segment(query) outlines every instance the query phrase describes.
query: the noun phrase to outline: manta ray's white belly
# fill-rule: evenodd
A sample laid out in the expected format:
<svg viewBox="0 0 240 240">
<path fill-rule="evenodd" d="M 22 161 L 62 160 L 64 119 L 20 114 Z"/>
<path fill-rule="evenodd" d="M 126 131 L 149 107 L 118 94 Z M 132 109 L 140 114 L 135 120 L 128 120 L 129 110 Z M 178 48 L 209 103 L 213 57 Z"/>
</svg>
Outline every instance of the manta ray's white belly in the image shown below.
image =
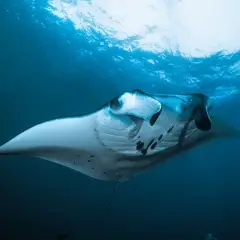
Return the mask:
<svg viewBox="0 0 240 240">
<path fill-rule="evenodd" d="M 143 152 L 139 144 L 141 138 L 148 129 L 148 121 L 144 122 L 141 130 L 133 139 L 129 139 L 128 133 L 133 127 L 126 119 L 116 120 L 115 125 L 114 126 L 112 117 L 106 111 L 100 111 L 97 115 L 93 133 L 98 145 L 102 147 L 101 151 L 94 151 L 82 153 L 82 156 L 68 157 L 63 157 L 66 159 L 71 159 L 71 163 L 67 163 L 67 166 L 94 178 L 103 180 L 124 181 L 141 172 L 157 164 L 162 162 L 172 156 L 178 150 L 179 138 L 185 123 L 180 123 L 176 121 L 165 121 L 165 125 L 162 124 L 163 122 L 161 118 L 162 127 L 158 128 L 157 123 L 155 129 L 142 143 L 144 142 L 146 153 Z M 186 145 L 197 142 L 205 134 L 197 129 L 193 121 L 188 127 L 186 132 L 184 141 L 181 143 L 183 148 Z M 61 155 L 57 158 L 60 159 Z"/>
<path fill-rule="evenodd" d="M 51 150 L 44 149 L 44 152 L 40 152 L 36 155 L 41 158 L 52 162 L 57 163 L 80 172 L 93 178 L 103 180 L 124 181 L 141 171 L 148 168 L 156 163 L 161 161 L 161 157 L 154 157 L 149 155 L 154 155 L 155 151 L 159 152 L 176 144 L 178 139 L 174 135 L 178 135 L 177 127 L 173 128 L 171 127 L 173 123 L 160 128 L 156 127 L 154 131 L 148 133 L 148 122 L 144 122 L 141 130 L 133 139 L 129 139 L 129 131 L 134 127 L 128 119 L 113 119 L 111 115 L 106 111 L 100 111 L 95 114 L 87 117 L 72 119 L 64 122 L 64 126 L 57 126 L 61 124 L 61 120 L 53 122 L 55 127 L 59 129 L 61 127 L 63 132 L 62 134 L 58 133 L 59 142 L 65 141 L 63 145 L 51 146 Z M 148 154 L 143 155 L 139 148 L 140 136 L 144 136 L 147 132 L 149 136 L 145 137 L 145 146 L 149 145 Z M 151 149 L 151 143 L 154 136 L 156 140 L 155 149 Z M 69 134 L 69 130 L 74 126 L 75 131 Z M 67 139 L 69 143 L 69 148 L 64 147 Z M 168 131 L 170 127 L 174 134 Z"/>
</svg>

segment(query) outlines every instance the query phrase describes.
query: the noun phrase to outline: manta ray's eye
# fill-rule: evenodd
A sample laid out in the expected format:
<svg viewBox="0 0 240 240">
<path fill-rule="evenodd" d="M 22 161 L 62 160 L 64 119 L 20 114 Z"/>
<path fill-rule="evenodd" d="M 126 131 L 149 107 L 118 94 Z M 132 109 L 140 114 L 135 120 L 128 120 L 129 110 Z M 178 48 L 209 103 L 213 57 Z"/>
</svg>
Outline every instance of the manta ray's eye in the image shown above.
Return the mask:
<svg viewBox="0 0 240 240">
<path fill-rule="evenodd" d="M 113 98 L 110 102 L 110 108 L 114 109 L 118 109 L 122 106 L 122 102 L 120 101 L 118 97 Z"/>
</svg>

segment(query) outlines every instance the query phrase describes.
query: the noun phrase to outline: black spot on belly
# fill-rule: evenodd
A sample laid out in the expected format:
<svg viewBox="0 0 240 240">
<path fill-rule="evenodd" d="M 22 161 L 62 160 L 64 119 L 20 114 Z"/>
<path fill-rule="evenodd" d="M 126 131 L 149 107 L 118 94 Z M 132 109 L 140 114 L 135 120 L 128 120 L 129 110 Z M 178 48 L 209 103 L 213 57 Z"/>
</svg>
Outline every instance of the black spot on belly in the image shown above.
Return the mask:
<svg viewBox="0 0 240 240">
<path fill-rule="evenodd" d="M 141 152 L 143 156 L 144 154 L 144 157 L 147 153 L 147 149 L 142 149 Z"/>
<path fill-rule="evenodd" d="M 153 126 L 157 120 L 161 113 L 162 109 L 161 109 L 151 117 L 149 122 L 151 126 Z"/>
<path fill-rule="evenodd" d="M 92 169 L 93 170 L 94 170 L 93 166 Z"/>
<path fill-rule="evenodd" d="M 152 150 L 156 148 L 157 144 L 157 142 L 154 142 L 151 146 L 151 148 Z"/>
<path fill-rule="evenodd" d="M 149 143 L 145 149 L 141 149 L 141 153 L 144 155 L 146 155 L 150 146 L 153 144 L 154 140 L 153 138 Z"/>
<path fill-rule="evenodd" d="M 139 150 L 143 149 L 144 145 L 144 143 L 140 141 L 138 143 L 137 141 L 136 148 L 138 150 Z"/>
<path fill-rule="evenodd" d="M 88 162 L 91 162 L 91 160 L 88 160 Z"/>
<path fill-rule="evenodd" d="M 91 158 L 94 158 L 94 155 L 90 155 Z"/>
<path fill-rule="evenodd" d="M 151 147 L 149 146 L 153 144 L 152 143 L 154 142 L 154 140 L 153 138 L 149 143 L 147 147 L 147 148 Z"/>
<path fill-rule="evenodd" d="M 162 134 L 158 137 L 158 141 L 159 141 L 163 138 L 163 134 Z"/>
<path fill-rule="evenodd" d="M 167 132 L 168 133 L 169 133 L 173 130 L 174 126 L 173 126 L 169 128 Z"/>
</svg>

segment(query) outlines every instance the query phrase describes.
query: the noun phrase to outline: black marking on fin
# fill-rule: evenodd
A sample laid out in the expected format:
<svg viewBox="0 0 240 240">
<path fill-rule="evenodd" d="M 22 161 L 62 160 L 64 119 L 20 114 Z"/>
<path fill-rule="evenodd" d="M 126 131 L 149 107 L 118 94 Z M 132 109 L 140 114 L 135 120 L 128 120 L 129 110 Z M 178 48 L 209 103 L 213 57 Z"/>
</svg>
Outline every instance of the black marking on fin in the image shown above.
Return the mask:
<svg viewBox="0 0 240 240">
<path fill-rule="evenodd" d="M 162 108 L 150 118 L 149 122 L 151 126 L 153 126 L 157 120 L 160 115 L 162 111 Z"/>
</svg>

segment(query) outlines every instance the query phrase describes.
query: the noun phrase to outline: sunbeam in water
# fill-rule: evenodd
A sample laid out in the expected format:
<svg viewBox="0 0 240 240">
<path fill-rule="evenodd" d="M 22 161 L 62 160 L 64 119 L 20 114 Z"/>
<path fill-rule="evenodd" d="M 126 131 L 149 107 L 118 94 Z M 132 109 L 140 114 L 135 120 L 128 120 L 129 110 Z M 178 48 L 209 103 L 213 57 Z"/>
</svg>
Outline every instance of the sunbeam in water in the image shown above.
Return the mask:
<svg viewBox="0 0 240 240">
<path fill-rule="evenodd" d="M 225 1 L 223 0 L 214 0 L 210 1 L 206 0 L 199 1 L 183 0 L 164 0 L 160 1 L 154 0 L 143 0 L 139 1 L 135 0 L 130 1 L 126 0 L 121 1 L 117 0 L 108 1 L 104 0 L 92 1 L 88 1 L 50 0 L 50 7 L 48 9 L 57 16 L 63 19 L 71 21 L 76 29 L 83 30 L 91 36 L 91 31 L 95 31 L 107 37 L 117 40 L 116 46 L 128 51 L 132 51 L 139 48 L 147 51 L 151 51 L 157 53 L 167 50 L 175 53 L 179 52 L 186 56 L 198 57 L 207 56 L 224 50 L 226 54 L 233 53 L 239 50 L 240 46 L 240 25 L 238 24 L 240 3 L 236 0 Z M 109 45 L 114 44 L 110 42 Z"/>
<path fill-rule="evenodd" d="M 153 0 L 131 1 L 125 0 L 121 1 L 117 0 L 107 1 L 103 0 L 93 1 L 75 1 L 51 0 L 48 9 L 49 11 L 64 21 L 70 21 L 74 26 L 76 30 L 83 32 L 90 42 L 97 42 L 98 46 L 98 51 L 102 51 L 113 48 L 118 48 L 129 52 L 130 59 L 130 63 L 140 67 L 144 64 L 144 69 L 153 77 L 148 80 L 152 82 L 152 87 L 155 87 L 160 80 L 164 81 L 170 84 L 184 85 L 192 90 L 202 88 L 213 96 L 214 99 L 223 99 L 239 92 L 235 84 L 240 73 L 240 66 L 238 50 L 240 49 L 240 24 L 235 24 L 239 21 L 238 10 L 240 7 L 240 3 L 235 0 L 227 1 L 211 1 L 171 0 L 159 1 Z M 168 65 L 166 69 L 158 62 L 167 59 Z M 141 58 L 135 56 L 134 51 L 140 51 L 142 54 Z M 182 56 L 185 60 L 179 64 L 179 58 L 176 56 Z M 201 71 L 203 63 L 208 69 L 208 71 Z M 119 61 L 123 60 L 121 56 L 115 56 L 115 60 Z M 225 78 L 230 80 L 220 81 Z M 204 87 L 208 84 L 208 90 Z M 172 58 L 175 54 L 176 58 Z M 184 77 L 181 75 L 185 73 Z"/>
</svg>

